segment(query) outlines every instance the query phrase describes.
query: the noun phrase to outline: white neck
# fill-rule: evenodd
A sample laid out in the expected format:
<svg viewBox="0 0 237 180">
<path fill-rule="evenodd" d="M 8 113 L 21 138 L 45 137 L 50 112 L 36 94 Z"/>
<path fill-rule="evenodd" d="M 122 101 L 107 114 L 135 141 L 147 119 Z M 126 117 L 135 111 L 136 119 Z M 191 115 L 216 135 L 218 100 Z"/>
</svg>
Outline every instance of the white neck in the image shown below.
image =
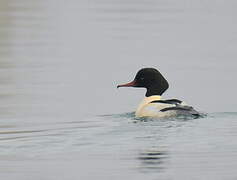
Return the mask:
<svg viewBox="0 0 237 180">
<path fill-rule="evenodd" d="M 146 105 L 153 101 L 157 100 L 161 100 L 161 96 L 157 95 L 152 95 L 154 96 L 145 97 L 141 103 L 139 105 L 136 111 L 137 112 L 138 112 Z"/>
</svg>

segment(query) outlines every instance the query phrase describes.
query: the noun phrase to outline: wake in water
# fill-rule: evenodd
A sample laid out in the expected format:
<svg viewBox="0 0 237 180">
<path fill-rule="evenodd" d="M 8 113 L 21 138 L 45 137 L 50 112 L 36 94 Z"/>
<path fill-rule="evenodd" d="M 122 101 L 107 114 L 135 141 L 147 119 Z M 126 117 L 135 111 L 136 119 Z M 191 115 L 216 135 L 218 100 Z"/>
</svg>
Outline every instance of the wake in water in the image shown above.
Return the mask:
<svg viewBox="0 0 237 180">
<path fill-rule="evenodd" d="M 189 120 L 203 118 L 208 116 L 208 114 L 207 113 L 199 112 L 199 114 L 198 115 L 186 114 L 180 114 L 175 116 L 169 117 L 155 118 L 157 117 L 137 117 L 135 116 L 135 112 L 125 112 L 127 113 L 116 114 L 100 115 L 100 117 L 105 117 L 120 118 L 124 118 L 136 121 L 147 121 L 164 120 L 174 120 L 172 121 L 179 120 Z"/>
</svg>

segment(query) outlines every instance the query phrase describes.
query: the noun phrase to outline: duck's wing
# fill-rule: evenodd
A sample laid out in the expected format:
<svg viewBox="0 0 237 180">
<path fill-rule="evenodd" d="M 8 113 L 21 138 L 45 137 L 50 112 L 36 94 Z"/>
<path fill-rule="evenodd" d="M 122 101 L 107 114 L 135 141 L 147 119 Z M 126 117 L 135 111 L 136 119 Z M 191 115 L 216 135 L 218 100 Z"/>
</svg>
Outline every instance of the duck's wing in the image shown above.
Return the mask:
<svg viewBox="0 0 237 180">
<path fill-rule="evenodd" d="M 159 111 L 164 112 L 174 111 L 177 115 L 191 115 L 197 117 L 201 116 L 202 115 L 191 106 L 176 105 L 175 107 L 170 107 L 164 108 Z"/>
<path fill-rule="evenodd" d="M 151 103 L 157 104 L 156 103 L 160 105 L 159 111 L 161 112 L 168 113 L 172 112 L 173 114 L 175 113 L 177 115 L 192 115 L 196 117 L 199 117 L 200 115 L 201 114 L 197 111 L 191 106 L 189 106 L 184 102 L 177 99 L 170 99 L 166 100 L 160 100 L 152 101 Z M 162 104 L 166 106 L 161 106 Z"/>
<path fill-rule="evenodd" d="M 158 103 L 171 104 L 173 105 L 174 103 L 174 105 L 181 104 L 184 102 L 177 99 L 169 99 L 167 100 L 157 100 L 150 102 L 153 103 Z"/>
</svg>

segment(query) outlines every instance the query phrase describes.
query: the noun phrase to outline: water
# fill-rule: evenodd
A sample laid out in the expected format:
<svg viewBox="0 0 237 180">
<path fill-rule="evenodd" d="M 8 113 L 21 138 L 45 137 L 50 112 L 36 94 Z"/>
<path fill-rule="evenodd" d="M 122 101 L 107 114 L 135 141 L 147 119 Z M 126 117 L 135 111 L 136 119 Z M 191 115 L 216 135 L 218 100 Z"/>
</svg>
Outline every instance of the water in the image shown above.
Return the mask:
<svg viewBox="0 0 237 180">
<path fill-rule="evenodd" d="M 237 153 L 236 149 L 237 143 L 233 140 L 236 135 L 236 113 L 213 113 L 204 118 L 184 120 L 185 119 L 163 119 L 159 120 L 151 119 L 143 120 L 134 118 L 134 113 L 126 113 L 128 114 L 98 116 L 83 120 L 64 123 L 54 123 L 38 124 L 30 123 L 23 126 L 16 123 L 1 126 L 1 176 L 11 179 L 18 178 L 24 179 L 30 177 L 38 179 L 72 179 L 76 178 L 85 179 L 108 179 L 113 178 L 118 179 L 122 178 L 155 179 L 159 178 L 166 179 L 188 179 L 191 177 L 198 179 L 232 179 L 236 177 L 235 168 L 237 164 L 235 159 Z"/>
<path fill-rule="evenodd" d="M 236 143 L 237 117 L 235 95 L 237 88 L 235 81 L 236 73 L 236 65 L 237 27 L 235 22 L 237 2 L 212 1 L 136 0 L 90 0 L 73 0 L 69 2 L 52 0 L 33 1 L 25 0 L 2 0 L 0 8 L 0 140 L 0 175 L 1 179 L 113 179 L 236 179 L 237 156 Z M 136 119 L 133 112 L 144 95 L 144 89 L 116 89 L 116 85 L 132 80 L 138 68 L 151 66 L 158 68 L 170 83 L 170 88 L 166 93 L 164 98 L 179 98 L 196 107 L 194 108 L 209 114 L 203 118 L 195 119 L 174 118 L 170 119 Z"/>
</svg>

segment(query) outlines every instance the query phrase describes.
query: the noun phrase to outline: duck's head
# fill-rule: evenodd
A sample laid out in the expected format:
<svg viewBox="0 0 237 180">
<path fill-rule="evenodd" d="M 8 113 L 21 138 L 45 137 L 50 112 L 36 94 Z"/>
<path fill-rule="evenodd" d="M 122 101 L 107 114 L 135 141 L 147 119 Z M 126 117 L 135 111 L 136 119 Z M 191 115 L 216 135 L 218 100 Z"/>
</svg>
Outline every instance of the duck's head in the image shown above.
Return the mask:
<svg viewBox="0 0 237 180">
<path fill-rule="evenodd" d="M 160 95 L 160 96 L 168 89 L 169 85 L 167 81 L 162 75 L 159 71 L 153 68 L 144 68 L 140 70 L 139 70 L 136 75 L 134 80 L 131 82 L 126 84 L 118 85 L 117 88 L 122 87 L 142 87 L 147 89 L 146 96 L 147 97 L 154 95 Z"/>
</svg>

